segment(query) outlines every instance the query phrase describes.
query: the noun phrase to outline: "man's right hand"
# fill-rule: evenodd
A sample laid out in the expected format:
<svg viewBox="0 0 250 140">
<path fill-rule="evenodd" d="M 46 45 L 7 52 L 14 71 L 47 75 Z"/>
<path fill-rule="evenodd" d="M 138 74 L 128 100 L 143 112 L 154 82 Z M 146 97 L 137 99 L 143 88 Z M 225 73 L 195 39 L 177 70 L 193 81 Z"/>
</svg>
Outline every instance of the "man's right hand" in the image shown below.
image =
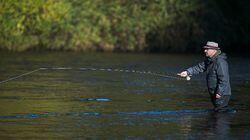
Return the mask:
<svg viewBox="0 0 250 140">
<path fill-rule="evenodd" d="M 183 71 L 183 72 L 176 74 L 182 77 L 187 77 L 188 75 L 187 71 Z"/>
</svg>

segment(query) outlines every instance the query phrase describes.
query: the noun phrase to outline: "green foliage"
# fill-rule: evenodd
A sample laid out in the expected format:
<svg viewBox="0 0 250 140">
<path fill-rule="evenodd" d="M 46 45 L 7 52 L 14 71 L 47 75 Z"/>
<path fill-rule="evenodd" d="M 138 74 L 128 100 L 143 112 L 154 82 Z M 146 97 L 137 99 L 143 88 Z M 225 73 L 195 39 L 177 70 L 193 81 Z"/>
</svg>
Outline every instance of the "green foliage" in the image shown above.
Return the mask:
<svg viewBox="0 0 250 140">
<path fill-rule="evenodd" d="M 29 49 L 33 47 L 42 46 L 52 49 L 57 49 L 66 45 L 66 40 L 68 39 L 67 35 L 62 33 L 67 32 L 68 28 L 68 21 L 70 21 L 70 16 L 68 11 L 70 10 L 70 4 L 66 3 L 66 1 L 44 0 L 26 0 L 22 1 L 16 0 L 7 0 L 5 1 L 1 1 L 0 24 L 1 28 L 0 41 L 1 47 L 5 49 L 17 51 L 21 51 Z"/>
<path fill-rule="evenodd" d="M 15 51 L 21 51 L 37 49 L 55 50 L 94 51 L 98 50 L 105 51 L 172 51 L 198 51 L 201 44 L 208 40 L 213 40 L 228 46 L 236 44 L 240 41 L 244 45 L 250 44 L 249 33 L 249 19 L 247 1 L 245 0 L 238 2 L 222 0 L 224 1 L 180 0 L 0 0 L 0 49 Z M 236 14 L 230 10 L 236 2 L 238 5 L 238 9 L 243 8 Z M 243 15 L 244 19 L 238 18 L 237 14 Z M 232 21 L 230 16 L 234 14 L 234 21 Z M 244 36 L 243 40 L 239 35 Z"/>
<path fill-rule="evenodd" d="M 168 0 L 166 1 L 162 1 L 161 5 L 163 6 L 161 15 L 162 19 L 158 20 L 156 28 L 151 29 L 151 30 L 147 35 L 147 45 L 146 50 L 150 52 L 163 52 L 167 51 L 176 52 L 182 52 L 191 50 L 194 51 L 197 49 L 193 47 L 199 43 L 199 39 L 202 34 L 202 30 L 199 25 L 196 15 L 200 4 L 198 0 L 187 1 L 181 0 Z"/>
</svg>

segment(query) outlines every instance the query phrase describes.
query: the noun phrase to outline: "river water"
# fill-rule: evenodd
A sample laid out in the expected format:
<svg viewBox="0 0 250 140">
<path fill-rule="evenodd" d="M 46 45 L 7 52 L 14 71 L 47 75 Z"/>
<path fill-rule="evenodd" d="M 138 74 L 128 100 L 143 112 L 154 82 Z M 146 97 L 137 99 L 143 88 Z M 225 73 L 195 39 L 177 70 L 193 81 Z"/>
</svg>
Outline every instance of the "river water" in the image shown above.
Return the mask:
<svg viewBox="0 0 250 140">
<path fill-rule="evenodd" d="M 228 60 L 231 78 L 232 94 L 230 105 L 238 111 L 235 113 L 215 113 L 211 112 L 212 106 L 207 92 L 204 74 L 193 76 L 189 82 L 184 79 L 176 78 L 176 73 L 184 69 L 197 63 L 203 59 L 203 55 L 158 54 L 125 54 L 103 53 L 72 53 L 66 52 L 62 53 L 2 53 L 0 59 L 0 81 L 26 73 L 37 69 L 37 71 L 16 79 L 6 82 L 0 84 L 0 139 L 220 139 L 224 138 L 229 139 L 250 139 L 250 96 L 249 92 L 250 88 L 250 57 L 229 56 Z"/>
</svg>

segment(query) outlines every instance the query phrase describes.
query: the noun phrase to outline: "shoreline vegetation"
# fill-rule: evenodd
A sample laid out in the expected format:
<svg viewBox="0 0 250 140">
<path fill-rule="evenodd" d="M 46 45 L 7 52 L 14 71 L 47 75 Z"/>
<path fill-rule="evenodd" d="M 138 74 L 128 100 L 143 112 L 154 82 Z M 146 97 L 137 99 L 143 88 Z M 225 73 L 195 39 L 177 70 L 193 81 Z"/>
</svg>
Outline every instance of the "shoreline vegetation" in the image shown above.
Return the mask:
<svg viewBox="0 0 250 140">
<path fill-rule="evenodd" d="M 198 0 L 187 1 L 181 0 L 137 0 L 131 1 L 115 0 L 40 0 L 27 0 L 23 1 L 15 0 L 0 1 L 0 51 L 20 52 L 29 51 L 65 51 L 88 52 L 137 52 L 163 53 L 167 52 L 182 53 L 187 53 L 200 52 L 202 47 L 207 40 L 217 41 L 226 52 L 249 52 L 250 40 L 250 15 L 248 14 L 250 10 L 250 2 L 246 0 L 237 1 L 229 0 L 223 0 L 219 1 L 213 0 L 208 1 Z"/>
</svg>

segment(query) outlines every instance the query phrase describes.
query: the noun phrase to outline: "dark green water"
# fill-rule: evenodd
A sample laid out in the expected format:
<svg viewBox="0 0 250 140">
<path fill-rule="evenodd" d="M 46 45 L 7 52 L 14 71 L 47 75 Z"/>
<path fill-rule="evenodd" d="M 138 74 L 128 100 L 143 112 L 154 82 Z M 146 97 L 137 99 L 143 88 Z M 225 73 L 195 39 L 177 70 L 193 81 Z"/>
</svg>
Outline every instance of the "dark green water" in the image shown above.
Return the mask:
<svg viewBox="0 0 250 140">
<path fill-rule="evenodd" d="M 191 81 L 180 80 L 172 78 L 167 78 L 133 72 L 123 72 L 109 71 L 106 69 L 120 69 L 132 71 L 147 71 L 176 76 L 177 72 L 202 60 L 202 56 L 184 55 L 175 55 L 115 54 L 95 53 L 91 54 L 77 53 L 24 53 L 20 54 L 8 53 L 0 53 L 0 81 L 43 67 L 70 67 L 74 69 L 70 70 L 41 70 L 15 80 L 0 84 L 0 139 L 106 139 L 200 139 L 249 139 L 250 137 L 250 96 L 249 92 L 250 88 L 250 57 L 229 57 L 230 72 L 231 76 L 232 95 L 230 105 L 237 109 L 237 113 L 216 114 L 209 111 L 212 107 L 205 85 L 204 75 L 192 77 Z M 94 68 L 99 69 L 103 68 L 107 70 L 78 70 L 83 67 Z"/>
</svg>

